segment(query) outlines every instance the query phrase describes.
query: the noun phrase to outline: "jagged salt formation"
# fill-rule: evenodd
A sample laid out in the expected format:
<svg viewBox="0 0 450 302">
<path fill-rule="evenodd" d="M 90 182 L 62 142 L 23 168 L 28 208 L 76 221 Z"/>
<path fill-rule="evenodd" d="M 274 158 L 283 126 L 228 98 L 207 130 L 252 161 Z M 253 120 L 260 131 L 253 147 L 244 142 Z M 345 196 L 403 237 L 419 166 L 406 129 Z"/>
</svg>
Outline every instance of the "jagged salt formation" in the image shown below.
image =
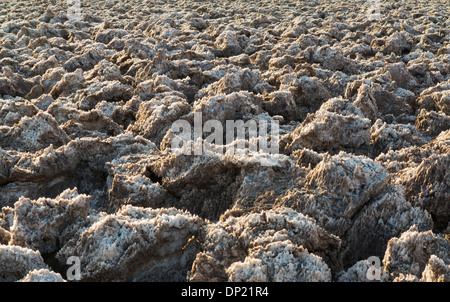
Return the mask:
<svg viewBox="0 0 450 302">
<path fill-rule="evenodd" d="M 81 20 L 70 21 L 66 2 L 18 0 L 0 3 L 0 279 L 10 281 L 67 281 L 68 257 L 79 256 L 83 281 L 366 281 L 369 255 L 382 259 L 381 281 L 448 281 L 450 216 L 449 136 L 450 130 L 450 26 L 448 6 L 445 1 L 381 1 L 379 21 L 366 17 L 368 6 L 364 1 L 179 1 L 129 0 L 125 1 L 83 0 Z M 201 127 L 212 119 L 225 125 L 228 120 L 279 122 L 280 145 L 277 154 L 226 154 L 223 150 L 243 143 L 249 151 L 250 137 L 212 145 L 205 131 L 193 147 L 210 146 L 204 154 L 173 154 L 170 149 L 176 137 L 170 126 L 181 119 L 194 126 L 197 114 L 202 114 Z"/>
</svg>

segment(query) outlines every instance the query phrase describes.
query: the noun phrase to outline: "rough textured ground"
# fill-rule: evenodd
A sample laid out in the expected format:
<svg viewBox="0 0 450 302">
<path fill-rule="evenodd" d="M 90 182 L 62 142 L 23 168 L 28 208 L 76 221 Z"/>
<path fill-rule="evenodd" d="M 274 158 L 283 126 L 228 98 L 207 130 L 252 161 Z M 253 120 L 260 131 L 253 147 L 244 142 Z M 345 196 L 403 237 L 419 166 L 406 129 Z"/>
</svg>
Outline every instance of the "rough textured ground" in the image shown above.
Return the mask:
<svg viewBox="0 0 450 302">
<path fill-rule="evenodd" d="M 360 0 L 338 1 L 222 1 L 82 0 L 80 21 L 68 21 L 66 1 L 21 0 L 0 2 L 0 281 L 67 281 L 68 257 L 80 257 L 81 281 L 366 281 L 370 255 L 381 258 L 381 281 L 450 281 L 450 7 L 447 0 L 380 1 L 380 20 L 370 20 L 367 15 L 371 2 Z M 174 138 L 170 128 L 173 122 L 182 119 L 193 123 L 194 113 L 203 113 L 203 120 L 277 120 L 280 124 L 279 154 L 263 156 L 277 164 L 268 167 L 251 156 L 210 153 L 199 155 L 172 154 L 169 148 Z"/>
</svg>

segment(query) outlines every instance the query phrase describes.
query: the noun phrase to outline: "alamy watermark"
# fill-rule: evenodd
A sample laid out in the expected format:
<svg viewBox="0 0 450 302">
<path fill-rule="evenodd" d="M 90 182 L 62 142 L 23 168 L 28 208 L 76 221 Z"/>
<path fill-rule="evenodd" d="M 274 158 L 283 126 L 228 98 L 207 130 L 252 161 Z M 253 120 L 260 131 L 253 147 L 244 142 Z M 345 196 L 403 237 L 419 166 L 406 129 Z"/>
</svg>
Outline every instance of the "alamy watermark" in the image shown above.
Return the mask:
<svg viewBox="0 0 450 302">
<path fill-rule="evenodd" d="M 81 0 L 67 0 L 68 9 L 67 13 L 67 17 L 69 21 L 80 21 L 81 19 Z"/>
<path fill-rule="evenodd" d="M 367 260 L 369 263 L 369 267 L 366 273 L 366 276 L 369 281 L 376 281 L 374 280 L 380 281 L 381 279 L 381 262 L 380 258 L 375 256 L 372 256 L 367 259 Z"/>
<path fill-rule="evenodd" d="M 201 112 L 196 112 L 194 115 L 194 123 L 193 128 L 188 120 L 177 120 L 172 124 L 171 129 L 174 136 L 171 142 L 170 150 L 173 154 L 196 155 L 200 155 L 208 153 L 212 154 L 233 155 L 249 155 L 257 159 L 263 166 L 271 166 L 276 164 L 271 155 L 279 154 L 279 121 L 273 119 L 269 121 L 265 119 L 256 120 L 252 119 L 246 121 L 240 120 L 226 120 L 224 124 L 218 120 L 209 120 L 203 121 L 203 116 Z"/>
<path fill-rule="evenodd" d="M 381 20 L 381 5 L 380 0 L 368 0 L 367 3 L 367 7 L 365 16 L 366 16 L 368 20 L 373 21 L 377 21 Z"/>
<path fill-rule="evenodd" d="M 369 264 L 368 268 L 366 272 L 366 277 L 368 281 L 381 281 L 381 275 L 382 271 L 380 258 L 376 256 L 371 256 L 366 260 Z M 66 264 L 71 265 L 66 272 L 66 276 L 67 280 L 72 281 L 81 281 L 81 262 L 79 257 L 75 256 L 72 256 L 67 259 Z"/>
<path fill-rule="evenodd" d="M 67 280 L 72 281 L 77 281 L 81 280 L 81 262 L 79 257 L 75 256 L 72 256 L 67 259 L 66 263 L 67 265 L 71 265 L 68 269 L 66 273 L 66 276 Z"/>
</svg>

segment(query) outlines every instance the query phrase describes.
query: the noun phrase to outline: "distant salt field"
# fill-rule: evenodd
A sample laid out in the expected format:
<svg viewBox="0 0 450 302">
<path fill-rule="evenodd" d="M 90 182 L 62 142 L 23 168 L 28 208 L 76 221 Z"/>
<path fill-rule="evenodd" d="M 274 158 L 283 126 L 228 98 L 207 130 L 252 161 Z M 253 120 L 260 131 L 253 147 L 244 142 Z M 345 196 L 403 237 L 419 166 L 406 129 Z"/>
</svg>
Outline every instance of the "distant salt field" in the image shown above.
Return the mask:
<svg viewBox="0 0 450 302">
<path fill-rule="evenodd" d="M 49 282 L 97 281 L 238 282 L 337 282 L 450 281 L 450 4 L 443 0 L 253 1 L 37 0 L 0 2 L 0 281 Z M 190 288 L 181 294 L 198 294 Z"/>
</svg>

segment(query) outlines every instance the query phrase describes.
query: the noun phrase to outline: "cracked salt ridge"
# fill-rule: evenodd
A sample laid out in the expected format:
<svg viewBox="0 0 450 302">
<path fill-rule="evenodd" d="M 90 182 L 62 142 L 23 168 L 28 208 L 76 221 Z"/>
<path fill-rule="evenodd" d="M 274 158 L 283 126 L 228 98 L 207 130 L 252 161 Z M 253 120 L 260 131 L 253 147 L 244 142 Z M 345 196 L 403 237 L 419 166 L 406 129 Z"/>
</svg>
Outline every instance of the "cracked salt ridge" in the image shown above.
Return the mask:
<svg viewBox="0 0 450 302">
<path fill-rule="evenodd" d="M 409 1 L 381 3 L 381 21 L 368 21 L 360 2 L 329 3 L 280 1 L 247 1 L 243 3 L 185 1 L 183 5 L 176 1 L 83 1 L 82 20 L 69 23 L 66 8 L 39 1 L 30 8 L 28 0 L 0 3 L 0 42 L 0 207 L 0 279 L 16 281 L 63 281 L 67 278 L 65 260 L 74 253 L 81 255 L 83 280 L 146 281 L 366 281 L 369 255 L 382 259 L 382 281 L 449 281 L 449 255 L 450 210 L 448 161 L 449 149 L 450 36 L 447 4 L 442 1 Z M 280 154 L 265 159 L 276 159 L 277 166 L 264 167 L 258 157 L 205 154 L 201 156 L 176 156 L 166 150 L 173 138 L 169 125 L 181 118 L 192 122 L 193 112 L 203 112 L 204 119 L 233 120 L 267 119 L 280 121 Z"/>
</svg>

